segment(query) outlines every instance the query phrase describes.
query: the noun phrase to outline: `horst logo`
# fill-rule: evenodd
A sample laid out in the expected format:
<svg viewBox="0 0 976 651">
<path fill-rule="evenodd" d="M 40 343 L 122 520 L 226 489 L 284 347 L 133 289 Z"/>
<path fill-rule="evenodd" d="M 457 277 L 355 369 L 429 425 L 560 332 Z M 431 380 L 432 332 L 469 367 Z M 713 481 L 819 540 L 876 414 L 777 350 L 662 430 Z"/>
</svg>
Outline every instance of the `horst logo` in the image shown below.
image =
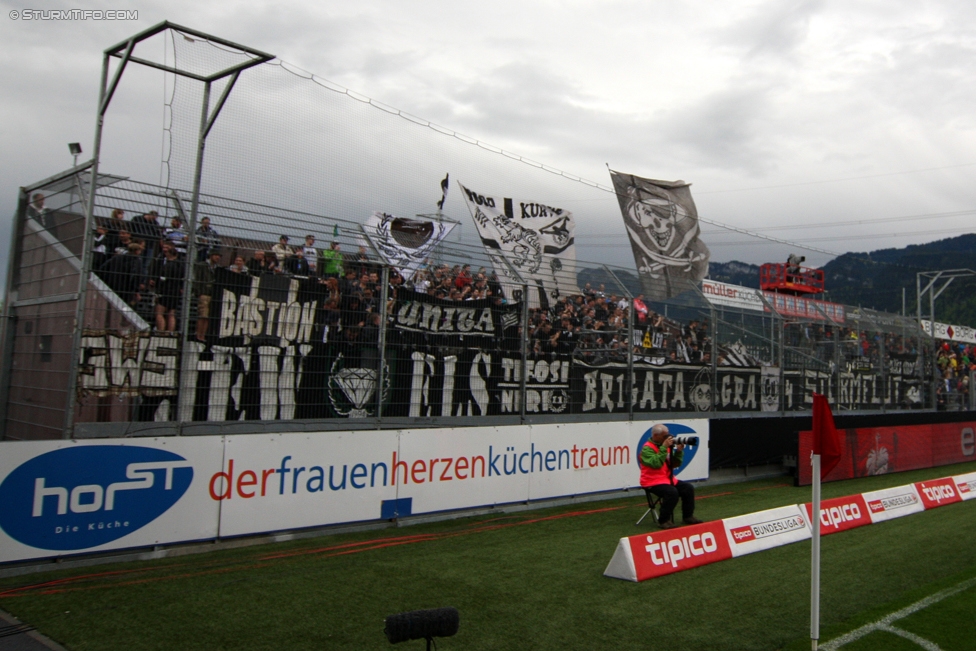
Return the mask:
<svg viewBox="0 0 976 651">
<path fill-rule="evenodd" d="M 109 543 L 138 530 L 156 519 L 176 503 L 188 489 L 193 477 L 192 465 L 181 456 L 164 450 L 134 446 L 92 445 L 59 449 L 30 459 L 11 472 L 0 485 L 0 528 L 13 539 L 36 548 L 55 550 L 82 550 Z"/>
</svg>

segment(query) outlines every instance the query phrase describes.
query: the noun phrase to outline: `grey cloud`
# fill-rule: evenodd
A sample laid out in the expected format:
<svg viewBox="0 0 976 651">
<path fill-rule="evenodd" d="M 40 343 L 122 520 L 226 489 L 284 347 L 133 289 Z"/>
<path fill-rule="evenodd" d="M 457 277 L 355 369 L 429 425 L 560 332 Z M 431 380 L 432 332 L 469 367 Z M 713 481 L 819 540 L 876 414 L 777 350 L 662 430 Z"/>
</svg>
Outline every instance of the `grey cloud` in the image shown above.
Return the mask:
<svg viewBox="0 0 976 651">
<path fill-rule="evenodd" d="M 764 55 L 774 55 L 779 56 L 791 54 L 806 38 L 811 18 L 826 6 L 824 0 L 776 0 L 757 7 L 751 15 L 727 28 L 723 29 L 719 36 L 719 41 L 743 49 L 749 56 Z"/>
</svg>

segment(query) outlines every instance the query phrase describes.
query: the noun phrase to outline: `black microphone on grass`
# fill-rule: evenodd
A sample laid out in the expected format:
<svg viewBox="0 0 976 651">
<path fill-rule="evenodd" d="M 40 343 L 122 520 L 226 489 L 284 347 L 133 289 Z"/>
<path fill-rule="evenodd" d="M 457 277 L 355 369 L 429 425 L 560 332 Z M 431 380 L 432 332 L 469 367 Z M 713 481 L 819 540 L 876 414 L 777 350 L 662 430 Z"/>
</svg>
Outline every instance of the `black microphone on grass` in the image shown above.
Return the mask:
<svg viewBox="0 0 976 651">
<path fill-rule="evenodd" d="M 457 609 L 452 607 L 441 608 L 411 611 L 389 616 L 385 619 L 385 634 L 391 644 L 395 644 L 404 641 L 418 639 L 426 639 L 429 651 L 433 637 L 448 637 L 456 634 L 459 626 L 459 613 Z"/>
</svg>

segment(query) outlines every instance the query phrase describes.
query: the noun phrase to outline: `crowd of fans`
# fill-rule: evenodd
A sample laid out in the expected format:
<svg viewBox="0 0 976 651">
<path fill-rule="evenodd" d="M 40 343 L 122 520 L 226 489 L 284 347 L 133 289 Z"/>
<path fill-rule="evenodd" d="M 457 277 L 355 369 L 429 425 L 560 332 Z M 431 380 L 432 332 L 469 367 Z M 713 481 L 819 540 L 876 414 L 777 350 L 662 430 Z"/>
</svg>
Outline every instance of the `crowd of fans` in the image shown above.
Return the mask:
<svg viewBox="0 0 976 651">
<path fill-rule="evenodd" d="M 970 375 L 976 371 L 976 345 L 955 342 L 941 341 L 936 356 L 936 363 L 943 380 L 937 388 L 937 398 L 940 406 L 947 406 L 951 403 L 964 406 L 969 404 L 970 384 Z"/>
<path fill-rule="evenodd" d="M 351 339 L 372 342 L 383 321 L 378 304 L 382 295 L 382 268 L 362 245 L 352 255 L 344 253 L 339 241 L 322 248 L 317 245 L 315 235 L 308 234 L 301 245 L 293 247 L 285 234 L 269 249 L 222 248 L 222 238 L 205 216 L 195 234 L 196 252 L 192 280 L 196 338 L 206 339 L 215 268 L 222 266 L 233 272 L 255 276 L 277 274 L 317 279 L 325 291 L 323 323 Z M 712 363 L 707 323 L 694 320 L 684 326 L 649 309 L 642 295 L 633 300 L 587 284 L 579 294 L 554 298 L 550 305 L 531 309 L 526 340 L 529 354 L 536 357 L 567 353 L 592 363 L 627 360 L 628 350 L 653 362 Z M 126 220 L 123 209 L 113 209 L 109 217 L 98 219 L 93 240 L 92 268 L 112 290 L 159 331 L 176 331 L 183 299 L 188 233 L 181 219 L 176 215 L 164 226 L 155 210 Z M 497 274 L 482 266 L 475 271 L 470 264 L 449 265 L 428 262 L 407 278 L 391 268 L 387 290 L 387 315 L 392 314 L 398 300 L 415 291 L 446 301 L 489 300 L 501 305 L 508 302 Z M 523 336 L 521 324 L 514 344 L 518 347 Z"/>
<path fill-rule="evenodd" d="M 654 363 L 712 364 L 712 344 L 707 321 L 693 320 L 684 324 L 651 310 L 641 294 L 633 299 L 586 284 L 578 294 L 554 297 L 548 306 L 530 308 L 527 333 L 520 323 L 517 337 L 503 345 L 519 349 L 524 341 L 528 354 L 535 358 L 570 355 L 589 363 L 626 362 L 629 356 Z M 380 309 L 382 268 L 362 245 L 354 254 L 344 253 L 338 241 L 319 248 L 314 235 L 308 234 L 301 245 L 292 246 L 285 234 L 269 249 L 222 248 L 222 239 L 205 216 L 196 232 L 196 255 L 192 280 L 197 339 L 206 339 L 215 268 L 222 266 L 233 272 L 255 276 L 277 274 L 317 279 L 325 291 L 323 323 L 348 340 L 375 343 L 384 320 Z M 188 232 L 177 215 L 164 226 L 155 210 L 126 221 L 124 210 L 114 209 L 108 218 L 99 218 L 93 240 L 92 268 L 117 295 L 160 331 L 176 331 L 183 299 Z M 828 368 L 866 368 L 919 356 L 918 338 L 814 322 L 801 322 L 787 327 L 787 347 Z M 497 274 L 483 266 L 475 271 L 469 264 L 448 265 L 428 262 L 408 278 L 391 269 L 388 276 L 386 314 L 391 317 L 398 301 L 417 291 L 443 300 L 491 300 L 501 305 L 508 302 Z M 976 346 L 941 341 L 936 361 L 944 380 L 940 389 L 941 400 L 955 394 L 968 400 L 970 372 L 976 371 Z M 33 196 L 31 214 L 44 224 L 46 217 L 43 196 Z M 727 347 L 718 347 L 718 365 L 734 363 Z M 758 355 L 746 355 L 748 364 L 773 362 Z"/>
</svg>

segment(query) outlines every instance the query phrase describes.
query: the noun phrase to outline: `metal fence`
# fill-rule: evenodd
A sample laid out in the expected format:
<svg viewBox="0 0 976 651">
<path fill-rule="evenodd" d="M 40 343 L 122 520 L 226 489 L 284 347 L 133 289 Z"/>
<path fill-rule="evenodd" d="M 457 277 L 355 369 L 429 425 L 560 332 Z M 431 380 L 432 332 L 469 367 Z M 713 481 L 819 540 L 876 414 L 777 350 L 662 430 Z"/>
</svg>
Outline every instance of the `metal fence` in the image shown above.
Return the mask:
<svg viewBox="0 0 976 651">
<path fill-rule="evenodd" d="M 189 193 L 101 174 L 89 229 L 83 214 L 92 187 L 85 166 L 25 189 L 15 218 L 3 338 L 3 437 L 13 439 L 194 433 L 265 428 L 270 420 L 280 429 L 390 427 L 428 422 L 468 425 L 526 421 L 631 418 L 639 414 L 693 413 L 726 416 L 809 410 L 814 392 L 825 393 L 842 412 L 967 407 L 969 383 L 949 379 L 935 362 L 938 351 L 914 319 L 796 297 L 758 293 L 744 299 L 729 287 L 706 281 L 665 302 L 646 301 L 634 270 L 597 264 L 567 263 L 556 289 L 543 291 L 503 257 L 447 238 L 433 247 L 433 232 L 451 220 L 441 215 L 422 215 L 390 225 L 391 236 L 415 255 L 397 266 L 382 263 L 382 254 L 359 222 L 203 195 L 195 228 L 188 228 Z"/>
</svg>

